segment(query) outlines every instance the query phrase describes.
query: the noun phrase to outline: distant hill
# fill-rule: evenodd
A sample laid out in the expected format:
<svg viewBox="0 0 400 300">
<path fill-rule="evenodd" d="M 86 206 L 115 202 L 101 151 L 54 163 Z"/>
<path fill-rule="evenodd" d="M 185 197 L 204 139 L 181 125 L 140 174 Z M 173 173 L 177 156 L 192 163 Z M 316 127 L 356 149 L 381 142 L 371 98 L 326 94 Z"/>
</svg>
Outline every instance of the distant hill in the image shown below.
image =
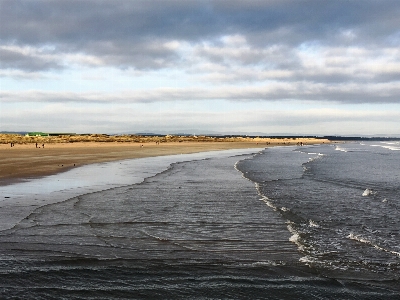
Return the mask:
<svg viewBox="0 0 400 300">
<path fill-rule="evenodd" d="M 14 134 L 25 135 L 29 132 L 23 131 L 16 132 L 14 131 L 0 131 L 0 134 Z"/>
</svg>

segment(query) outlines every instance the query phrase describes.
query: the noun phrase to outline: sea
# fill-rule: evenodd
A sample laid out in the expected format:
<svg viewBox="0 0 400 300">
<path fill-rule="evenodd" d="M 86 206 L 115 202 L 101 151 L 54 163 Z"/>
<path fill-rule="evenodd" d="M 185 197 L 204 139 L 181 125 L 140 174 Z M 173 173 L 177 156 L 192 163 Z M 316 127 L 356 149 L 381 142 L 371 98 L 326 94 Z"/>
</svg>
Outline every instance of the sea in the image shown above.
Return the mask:
<svg viewBox="0 0 400 300">
<path fill-rule="evenodd" d="M 400 142 L 358 142 L 219 151 L 128 160 L 78 167 L 63 173 L 0 187 L 0 299 L 400 299 Z"/>
</svg>

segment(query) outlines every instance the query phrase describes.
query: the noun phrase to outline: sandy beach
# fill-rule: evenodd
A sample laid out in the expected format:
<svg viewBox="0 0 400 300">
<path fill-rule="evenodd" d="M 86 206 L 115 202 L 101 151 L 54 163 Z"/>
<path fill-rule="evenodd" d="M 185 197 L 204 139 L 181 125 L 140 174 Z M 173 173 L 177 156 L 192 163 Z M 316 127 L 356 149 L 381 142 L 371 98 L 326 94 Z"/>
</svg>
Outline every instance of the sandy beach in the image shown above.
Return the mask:
<svg viewBox="0 0 400 300">
<path fill-rule="evenodd" d="M 22 179 L 49 175 L 65 171 L 78 166 L 94 163 L 146 157 L 150 157 L 177 154 L 184 154 L 217 150 L 256 148 L 263 148 L 271 146 L 294 145 L 301 142 L 303 144 L 326 143 L 330 141 L 319 139 L 308 139 L 249 139 L 237 142 L 200 142 L 192 141 L 159 143 L 153 142 L 143 143 L 121 142 L 85 142 L 63 143 L 44 143 L 42 139 L 36 147 L 36 143 L 15 144 L 12 148 L 9 144 L 0 144 L 0 185 L 6 185 Z"/>
</svg>

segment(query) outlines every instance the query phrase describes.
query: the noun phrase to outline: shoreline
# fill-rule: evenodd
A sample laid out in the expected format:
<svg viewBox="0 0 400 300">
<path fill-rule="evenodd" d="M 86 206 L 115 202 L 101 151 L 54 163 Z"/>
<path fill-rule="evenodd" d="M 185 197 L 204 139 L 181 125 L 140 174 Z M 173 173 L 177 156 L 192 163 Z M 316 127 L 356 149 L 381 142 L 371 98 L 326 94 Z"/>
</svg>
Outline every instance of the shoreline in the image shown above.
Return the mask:
<svg viewBox="0 0 400 300">
<path fill-rule="evenodd" d="M 186 154 L 222 150 L 237 149 L 258 148 L 262 149 L 273 146 L 295 145 L 302 142 L 305 145 L 323 143 L 329 143 L 329 140 L 305 138 L 301 139 L 271 139 L 259 141 L 255 139 L 250 141 L 220 142 L 202 142 L 192 141 L 176 142 L 158 143 L 150 142 L 144 143 L 94 142 L 56 143 L 45 143 L 43 148 L 41 143 L 37 149 L 35 143 L 21 144 L 17 144 L 12 147 L 8 144 L 0 144 L 0 156 L 2 159 L 0 162 L 0 186 L 8 185 L 20 182 L 26 180 L 61 173 L 77 167 L 90 164 L 148 157 L 162 156 L 178 154 Z"/>
<path fill-rule="evenodd" d="M 173 164 L 182 162 L 212 158 L 223 158 L 233 156 L 250 155 L 266 148 L 246 148 L 242 149 L 234 149 L 198 152 L 197 153 L 166 155 L 109 161 L 97 163 L 90 163 L 72 168 L 64 172 L 60 172 L 45 176 L 38 176 L 24 179 L 20 179 L 12 184 L 0 186 L 1 195 L 0 204 L 0 231 L 6 230 L 12 228 L 22 220 L 31 214 L 37 209 L 44 206 L 63 202 L 86 194 L 90 194 L 120 187 L 128 186 L 141 183 L 146 179 L 154 176 L 166 170 Z"/>
</svg>

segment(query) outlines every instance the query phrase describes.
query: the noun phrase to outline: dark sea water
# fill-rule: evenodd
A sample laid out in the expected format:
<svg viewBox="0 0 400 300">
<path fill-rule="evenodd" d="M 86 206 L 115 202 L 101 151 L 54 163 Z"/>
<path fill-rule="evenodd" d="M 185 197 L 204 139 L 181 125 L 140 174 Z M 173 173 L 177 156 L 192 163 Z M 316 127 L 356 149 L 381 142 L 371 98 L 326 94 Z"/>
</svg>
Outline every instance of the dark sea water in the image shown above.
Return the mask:
<svg viewBox="0 0 400 300">
<path fill-rule="evenodd" d="M 124 173 L 124 186 L 111 185 L 102 190 L 75 194 L 70 188 L 64 187 L 73 196 L 58 201 L 59 193 L 48 193 L 43 204 L 13 204 L 11 195 L 1 206 L 4 221 L 0 233 L 0 299 L 400 299 L 400 145 L 395 143 L 349 143 L 337 145 L 269 148 L 254 154 L 211 155 L 202 159 L 182 159 L 159 172 L 149 172 L 144 181 L 134 179 L 130 184 L 129 176 L 136 176 L 131 164 Z M 108 167 L 103 170 L 110 181 L 117 169 Z M 32 198 L 42 199 L 35 194 Z"/>
</svg>

